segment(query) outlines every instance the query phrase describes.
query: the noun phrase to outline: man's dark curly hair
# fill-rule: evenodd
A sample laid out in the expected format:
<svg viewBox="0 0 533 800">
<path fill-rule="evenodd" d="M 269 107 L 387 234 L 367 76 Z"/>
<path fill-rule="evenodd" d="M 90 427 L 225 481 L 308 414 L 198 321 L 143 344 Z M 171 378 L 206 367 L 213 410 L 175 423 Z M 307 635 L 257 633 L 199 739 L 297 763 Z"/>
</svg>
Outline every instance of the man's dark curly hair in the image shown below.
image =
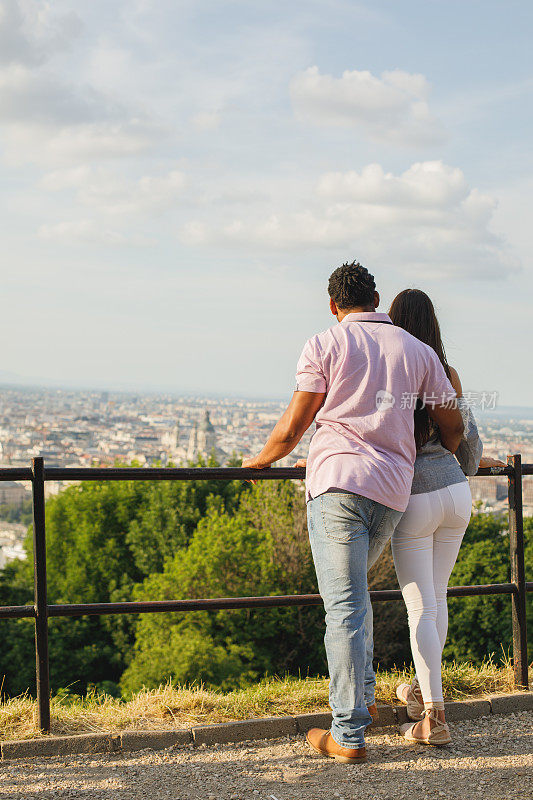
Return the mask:
<svg viewBox="0 0 533 800">
<path fill-rule="evenodd" d="M 346 263 L 334 270 L 329 279 L 328 288 L 329 295 L 340 310 L 373 305 L 376 286 L 374 278 L 364 266 L 355 261 L 350 264 Z"/>
</svg>

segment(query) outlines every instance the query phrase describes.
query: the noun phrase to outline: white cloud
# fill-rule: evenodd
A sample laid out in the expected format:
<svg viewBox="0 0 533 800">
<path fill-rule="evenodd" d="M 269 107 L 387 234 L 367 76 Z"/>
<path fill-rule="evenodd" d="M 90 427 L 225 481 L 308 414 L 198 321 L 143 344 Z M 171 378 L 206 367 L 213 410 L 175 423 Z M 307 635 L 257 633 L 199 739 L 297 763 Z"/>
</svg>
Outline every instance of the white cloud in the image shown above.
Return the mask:
<svg viewBox="0 0 533 800">
<path fill-rule="evenodd" d="M 67 49 L 81 30 L 81 22 L 74 12 L 57 14 L 51 3 L 40 0 L 0 0 L 0 64 L 20 64 L 35 65 L 43 63 L 55 52 Z"/>
<path fill-rule="evenodd" d="M 228 247 L 253 248 L 288 251 L 322 248 L 342 251 L 348 255 L 355 253 L 399 268 L 414 275 L 420 270 L 437 277 L 451 276 L 477 278 L 500 277 L 519 266 L 503 241 L 490 228 L 496 202 L 494 198 L 469 187 L 462 171 L 437 161 L 417 163 L 399 175 L 385 172 L 379 164 L 369 165 L 359 173 L 354 171 L 327 173 L 318 180 L 314 193 L 290 191 L 288 186 L 280 187 L 274 214 L 264 206 L 257 211 L 252 208 L 242 218 L 228 218 L 216 228 L 204 220 L 192 220 L 181 231 L 182 240 L 190 245 L 224 244 Z"/>
<path fill-rule="evenodd" d="M 197 130 L 204 131 L 213 130 L 219 127 L 220 121 L 220 114 L 217 112 L 211 111 L 213 112 L 200 112 L 194 115 L 192 119 L 192 123 Z"/>
<path fill-rule="evenodd" d="M 147 150 L 163 135 L 160 129 L 143 120 L 133 119 L 119 122 L 108 121 L 65 126 L 35 125 L 24 123 L 12 124 L 4 128 L 4 159 L 11 164 L 33 163 L 49 166 L 68 164 L 111 158 L 123 158 L 137 155 Z"/>
<path fill-rule="evenodd" d="M 318 67 L 313 66 L 295 75 L 290 84 L 290 94 L 295 115 L 302 121 L 319 125 L 345 126 L 361 129 L 373 139 L 407 145 L 426 145 L 442 142 L 445 137 L 443 127 L 431 113 L 428 105 L 429 85 L 424 75 L 413 74 L 398 70 L 383 72 L 380 78 L 367 71 L 345 71 L 340 78 L 320 73 Z"/>
<path fill-rule="evenodd" d="M 180 231 L 180 238 L 183 243 L 191 246 L 204 245 L 210 243 L 213 239 L 212 233 L 206 224 L 199 221 L 190 221 L 183 225 Z M 222 238 L 225 236 L 222 232 Z"/>
<path fill-rule="evenodd" d="M 109 82 L 100 90 L 71 74 L 70 70 L 52 64 L 52 56 L 67 47 L 82 25 L 74 14 L 56 15 L 51 4 L 33 0 L 0 0 L 0 116 L 4 159 L 11 163 L 62 164 L 94 159 L 137 155 L 161 138 L 162 130 L 139 108 L 130 109 L 117 92 L 116 98 L 109 90 Z"/>
<path fill-rule="evenodd" d="M 417 162 L 400 175 L 386 173 L 379 164 L 369 164 L 359 173 L 355 171 L 327 173 L 318 181 L 317 190 L 320 195 L 340 201 L 344 200 L 362 202 L 369 204 L 376 203 L 392 205 L 403 205 L 407 207 L 424 205 L 439 207 L 455 203 L 465 198 L 469 192 L 465 176 L 459 168 L 450 167 L 439 161 Z"/>
<path fill-rule="evenodd" d="M 163 211 L 171 208 L 186 199 L 187 177 L 181 170 L 175 169 L 161 175 L 146 175 L 136 180 L 128 179 L 102 167 L 95 168 L 86 165 L 73 168 L 57 170 L 45 175 L 42 181 L 43 188 L 49 191 L 61 191 L 71 189 L 76 191 L 78 200 L 85 205 L 93 206 L 99 213 L 109 215 L 133 215 L 142 213 Z"/>
<path fill-rule="evenodd" d="M 106 119 L 123 119 L 125 112 L 118 104 L 88 86 L 71 86 L 58 78 L 49 76 L 20 65 L 11 65 L 0 72 L 0 119 L 6 122 L 59 125 L 91 122 Z"/>
<path fill-rule="evenodd" d="M 42 179 L 41 184 L 43 188 L 49 191 L 59 191 L 67 189 L 78 189 L 89 179 L 92 173 L 92 169 L 86 165 L 81 165 L 75 167 L 60 169 L 45 174 Z"/>
<path fill-rule="evenodd" d="M 139 247 L 150 246 L 153 242 L 137 234 L 127 234 L 102 226 L 100 222 L 90 219 L 72 221 L 64 221 L 53 224 L 44 224 L 39 227 L 38 234 L 41 239 L 51 242 L 72 245 L 85 244 L 111 246 L 126 246 Z"/>
<path fill-rule="evenodd" d="M 162 130 L 143 115 L 133 113 L 114 100 L 88 86 L 68 84 L 64 80 L 21 65 L 11 65 L 0 71 L 0 120 L 3 124 L 4 158 L 11 163 L 61 164 L 101 158 L 113 158 L 136 155 L 161 138 Z"/>
</svg>

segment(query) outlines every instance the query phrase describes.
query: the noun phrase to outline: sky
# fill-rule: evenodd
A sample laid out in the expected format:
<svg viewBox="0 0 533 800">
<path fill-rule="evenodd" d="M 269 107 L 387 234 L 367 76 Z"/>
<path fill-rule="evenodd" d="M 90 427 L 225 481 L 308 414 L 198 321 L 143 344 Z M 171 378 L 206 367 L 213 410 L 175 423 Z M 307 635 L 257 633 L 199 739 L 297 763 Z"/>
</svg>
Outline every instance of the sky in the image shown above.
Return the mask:
<svg viewBox="0 0 533 800">
<path fill-rule="evenodd" d="M 533 7 L 529 1 L 422 0 L 355 2 L 347 0 L 175 0 L 80 1 L 0 0 L 0 203 L 2 292 L 0 381 L 27 381 L 95 388 L 211 393 L 284 398 L 292 394 L 296 362 L 306 339 L 336 322 L 328 308 L 327 279 L 343 261 L 359 260 L 374 274 L 385 311 L 398 290 L 419 287 L 432 297 L 438 313 L 448 357 L 467 390 L 498 392 L 500 405 L 533 406 L 531 355 L 533 277 L 530 261 L 533 239 L 530 209 L 533 186 L 532 121 L 533 68 L 531 50 Z"/>
</svg>

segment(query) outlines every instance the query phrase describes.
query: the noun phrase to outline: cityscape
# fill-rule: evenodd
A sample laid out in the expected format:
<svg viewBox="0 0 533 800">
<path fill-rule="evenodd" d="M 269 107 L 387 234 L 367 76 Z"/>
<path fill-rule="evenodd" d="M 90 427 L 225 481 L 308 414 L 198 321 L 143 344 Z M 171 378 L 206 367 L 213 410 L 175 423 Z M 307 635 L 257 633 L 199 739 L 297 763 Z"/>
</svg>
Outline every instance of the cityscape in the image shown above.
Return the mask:
<svg viewBox="0 0 533 800">
<path fill-rule="evenodd" d="M 42 456 L 48 466 L 112 466 L 118 464 L 149 466 L 180 466 L 214 457 L 219 464 L 237 463 L 241 457 L 258 453 L 286 405 L 285 401 L 235 398 L 68 390 L 64 389 L 7 387 L 0 388 L 0 467 L 28 466 L 33 457 Z M 474 409 L 484 446 L 484 454 L 505 461 L 508 454 L 521 453 L 524 462 L 533 462 L 533 415 L 528 408 L 506 410 L 497 408 Z M 24 482 L 1 482 L 0 487 L 0 570 L 11 560 L 24 557 L 23 542 L 27 527 L 20 522 L 4 519 L 1 508 L 23 506 L 30 500 L 30 486 Z M 496 477 L 470 478 L 473 499 L 483 510 L 504 511 L 507 501 L 507 479 Z M 298 458 L 305 458 L 313 430 L 311 426 L 294 452 L 277 464 L 292 467 Z M 526 477 L 523 488 L 524 514 L 533 514 L 533 482 Z M 62 482 L 46 482 L 47 495 L 56 494 L 67 486 Z"/>
</svg>

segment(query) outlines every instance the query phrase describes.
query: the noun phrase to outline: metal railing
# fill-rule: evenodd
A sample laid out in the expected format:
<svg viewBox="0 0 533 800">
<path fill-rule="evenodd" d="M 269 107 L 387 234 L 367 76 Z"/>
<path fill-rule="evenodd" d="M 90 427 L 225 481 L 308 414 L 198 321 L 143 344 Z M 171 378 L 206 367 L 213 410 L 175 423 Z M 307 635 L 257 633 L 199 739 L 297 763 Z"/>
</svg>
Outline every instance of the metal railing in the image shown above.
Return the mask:
<svg viewBox="0 0 533 800">
<path fill-rule="evenodd" d="M 46 572 L 45 481 L 205 480 L 211 479 L 228 481 L 250 479 L 261 480 L 302 479 L 306 476 L 304 468 L 273 468 L 262 470 L 235 468 L 68 468 L 46 467 L 42 458 L 34 458 L 31 468 L 0 468 L 0 481 L 32 481 L 34 578 L 34 605 L 0 607 L 0 618 L 33 618 L 35 622 L 36 677 L 38 724 L 43 732 L 50 732 L 50 698 L 48 632 L 48 618 L 90 615 L 143 613 L 250 608 L 265 608 L 301 605 L 319 605 L 323 602 L 318 594 L 220 598 L 156 601 L 48 605 Z M 449 587 L 448 597 L 509 594 L 512 602 L 513 663 L 516 685 L 528 688 L 527 631 L 526 618 L 526 593 L 533 590 L 533 582 L 526 582 L 525 572 L 522 502 L 522 475 L 533 475 L 533 464 L 521 464 L 521 455 L 512 455 L 505 468 L 479 470 L 478 476 L 505 475 L 508 479 L 510 565 L 510 583 Z M 401 590 L 381 590 L 370 592 L 373 601 L 388 601 L 401 599 Z"/>
</svg>

